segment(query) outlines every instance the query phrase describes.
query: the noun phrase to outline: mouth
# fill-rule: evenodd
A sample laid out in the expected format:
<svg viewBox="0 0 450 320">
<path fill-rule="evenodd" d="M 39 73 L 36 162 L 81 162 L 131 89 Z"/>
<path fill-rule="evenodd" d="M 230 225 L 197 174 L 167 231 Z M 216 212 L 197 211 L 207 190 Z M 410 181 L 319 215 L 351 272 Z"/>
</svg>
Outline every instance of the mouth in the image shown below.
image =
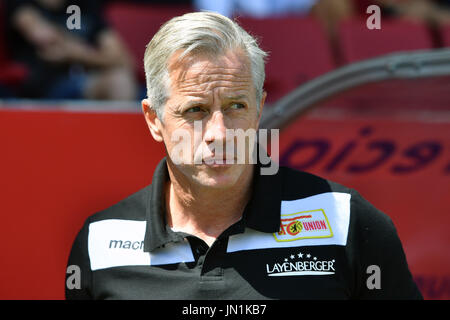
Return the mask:
<svg viewBox="0 0 450 320">
<path fill-rule="evenodd" d="M 217 156 L 204 158 L 201 163 L 210 167 L 229 167 L 235 164 L 236 164 L 236 160 L 234 156 L 228 156 L 228 158 L 225 154 L 224 156 Z"/>
</svg>

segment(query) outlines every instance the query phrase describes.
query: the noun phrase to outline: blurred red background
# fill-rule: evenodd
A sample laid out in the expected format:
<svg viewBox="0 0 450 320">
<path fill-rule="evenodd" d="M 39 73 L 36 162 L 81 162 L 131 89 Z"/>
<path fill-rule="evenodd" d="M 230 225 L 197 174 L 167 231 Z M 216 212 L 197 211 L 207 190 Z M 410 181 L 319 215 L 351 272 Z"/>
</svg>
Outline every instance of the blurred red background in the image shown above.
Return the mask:
<svg viewBox="0 0 450 320">
<path fill-rule="evenodd" d="M 163 146 L 153 141 L 141 114 L 131 112 L 35 111 L 2 109 L 0 113 L 0 156 L 2 229 L 0 241 L 1 260 L 0 265 L 0 299 L 63 299 L 66 262 L 74 238 L 86 217 L 113 204 L 150 183 L 154 169 L 164 154 Z M 294 123 L 280 133 L 281 163 L 315 173 L 356 189 L 373 204 L 391 216 L 402 240 L 411 269 L 426 298 L 437 299 L 450 299 L 449 286 L 450 255 L 448 256 L 450 213 L 448 181 L 450 174 L 450 119 L 440 116 L 441 123 L 429 122 L 426 118 L 412 115 L 405 119 L 391 119 L 375 114 L 362 116 L 349 111 L 332 112 L 328 110 L 325 117 L 313 112 Z M 423 166 L 418 166 L 413 150 L 429 159 L 431 150 L 426 144 L 439 146 L 439 153 Z M 389 156 L 372 168 L 364 167 L 379 158 L 381 150 L 373 146 L 394 145 Z M 317 141 L 329 147 L 318 157 Z M 347 154 L 336 160 L 350 142 L 353 146 Z M 405 172 L 394 172 L 395 166 L 413 169 Z M 363 168 L 352 172 L 352 166 Z"/>
</svg>

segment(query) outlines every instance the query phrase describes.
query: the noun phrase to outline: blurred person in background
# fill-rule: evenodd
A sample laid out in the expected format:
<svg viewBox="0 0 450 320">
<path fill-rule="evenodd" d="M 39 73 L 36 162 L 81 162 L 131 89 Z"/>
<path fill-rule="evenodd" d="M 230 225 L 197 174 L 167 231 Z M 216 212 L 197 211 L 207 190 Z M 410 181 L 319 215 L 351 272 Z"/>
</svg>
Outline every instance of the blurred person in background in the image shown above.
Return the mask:
<svg viewBox="0 0 450 320">
<path fill-rule="evenodd" d="M 281 0 L 277 1 L 269 0 L 193 0 L 194 6 L 199 10 L 213 11 L 229 17 L 236 15 L 253 16 L 251 17 L 263 18 L 289 14 L 308 14 L 312 6 L 319 0 Z"/>
<path fill-rule="evenodd" d="M 356 12 L 353 3 L 354 0 L 285 0 L 276 1 L 270 0 L 193 0 L 194 7 L 198 10 L 204 10 L 217 12 L 228 17 L 245 16 L 257 18 L 284 17 L 283 16 L 313 17 L 317 19 L 323 27 L 330 40 L 332 48 L 337 47 L 337 37 L 336 30 L 339 22 L 353 16 Z"/>
<path fill-rule="evenodd" d="M 380 5 L 385 13 L 390 16 L 404 18 L 412 20 L 421 21 L 434 25 L 440 25 L 450 23 L 450 0 L 376 0 L 375 3 Z"/>
<path fill-rule="evenodd" d="M 281 0 L 277 1 L 269 0 L 193 0 L 194 7 L 198 10 L 204 10 L 217 12 L 228 17 L 239 16 L 239 15 L 260 18 L 279 17 L 289 15 L 306 16 L 310 15 L 319 17 L 326 16 L 327 21 L 322 21 L 332 24 L 337 20 L 339 20 L 354 12 L 350 2 L 345 0 L 340 1 L 330 0 Z"/>
<path fill-rule="evenodd" d="M 400 18 L 428 23 L 434 25 L 440 25 L 450 23 L 450 0 L 342 0 L 342 2 L 347 2 L 349 7 L 353 7 L 354 12 L 365 15 L 367 7 L 371 5 L 378 5 L 381 10 L 382 16 L 388 18 Z"/>
<path fill-rule="evenodd" d="M 102 6 L 98 1 L 75 0 L 6 0 L 7 31 L 8 43 L 13 59 L 24 64 L 28 70 L 28 76 L 18 90 L 18 96 L 26 98 L 66 99 L 102 99 L 125 100 L 136 99 L 136 83 L 132 61 L 121 40 L 108 26 L 102 16 Z M 68 20 L 74 12 L 67 12 L 67 8 L 72 5 L 77 5 L 80 10 L 80 22 L 78 28 L 68 29 Z"/>
</svg>

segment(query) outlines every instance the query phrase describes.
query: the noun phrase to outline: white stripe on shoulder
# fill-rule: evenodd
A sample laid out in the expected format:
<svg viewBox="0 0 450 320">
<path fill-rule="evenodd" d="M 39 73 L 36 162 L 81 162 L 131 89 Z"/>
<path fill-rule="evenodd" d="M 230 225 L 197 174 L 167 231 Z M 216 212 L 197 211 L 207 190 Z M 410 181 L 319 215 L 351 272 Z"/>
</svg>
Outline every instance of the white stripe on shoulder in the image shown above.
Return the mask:
<svg viewBox="0 0 450 320">
<path fill-rule="evenodd" d="M 189 243 L 185 242 L 179 243 L 171 243 L 150 253 L 143 251 L 146 226 L 146 221 L 141 221 L 114 219 L 109 219 L 91 223 L 89 226 L 88 245 L 89 256 L 92 270 L 96 270 L 114 267 L 125 266 L 156 265 L 195 261 Z"/>
<path fill-rule="evenodd" d="M 272 234 L 257 231 L 247 228 L 244 233 L 229 237 L 227 252 L 272 248 L 326 245 L 338 245 L 345 246 L 347 242 L 348 231 L 350 218 L 350 201 L 351 197 L 350 193 L 328 192 L 301 199 L 286 201 L 281 201 L 280 226 L 280 231 Z"/>
</svg>

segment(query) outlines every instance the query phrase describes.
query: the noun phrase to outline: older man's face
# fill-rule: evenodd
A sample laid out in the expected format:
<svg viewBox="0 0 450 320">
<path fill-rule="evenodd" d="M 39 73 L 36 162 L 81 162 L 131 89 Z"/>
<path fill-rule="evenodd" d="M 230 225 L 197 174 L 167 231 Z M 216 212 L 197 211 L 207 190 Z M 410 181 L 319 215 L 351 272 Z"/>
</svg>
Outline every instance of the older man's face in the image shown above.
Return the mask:
<svg viewBox="0 0 450 320">
<path fill-rule="evenodd" d="M 225 158 L 227 147 L 227 129 L 257 129 L 264 100 L 257 102 L 248 58 L 239 51 L 228 51 L 225 55 L 213 57 L 207 55 L 193 56 L 178 63 L 176 53 L 169 62 L 169 71 L 171 83 L 170 96 L 165 106 L 163 123 L 159 123 L 162 137 L 166 146 L 169 158 L 174 157 L 172 152 L 178 141 L 172 141 L 174 131 L 182 129 L 191 134 L 192 159 L 191 163 L 177 164 L 174 169 L 181 173 L 182 179 L 205 186 L 222 188 L 231 186 L 238 182 L 245 169 L 249 169 L 249 164 L 221 164 L 217 162 L 210 163 L 207 158 Z M 203 154 L 203 162 L 200 164 L 192 158 L 200 149 L 206 150 Z M 194 132 L 194 126 L 198 128 L 201 123 L 202 133 Z M 222 145 L 219 149 L 212 149 L 212 145 Z M 235 150 L 231 155 L 236 156 Z M 258 112 L 257 104 L 261 111 Z"/>
</svg>

